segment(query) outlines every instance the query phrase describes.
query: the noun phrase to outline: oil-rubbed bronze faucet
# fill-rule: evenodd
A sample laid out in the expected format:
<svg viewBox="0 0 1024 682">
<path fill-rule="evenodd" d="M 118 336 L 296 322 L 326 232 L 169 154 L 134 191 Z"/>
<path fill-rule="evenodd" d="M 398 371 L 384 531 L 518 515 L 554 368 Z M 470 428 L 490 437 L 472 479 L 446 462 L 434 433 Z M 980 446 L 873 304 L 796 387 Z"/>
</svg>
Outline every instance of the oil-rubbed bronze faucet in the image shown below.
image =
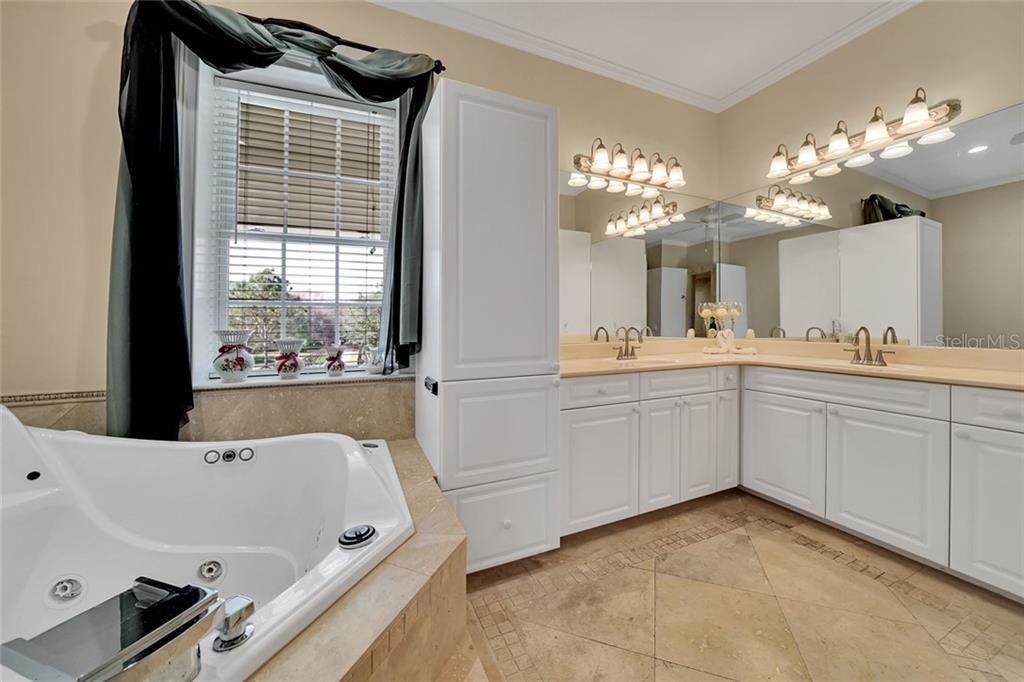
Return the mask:
<svg viewBox="0 0 1024 682">
<path fill-rule="evenodd" d="M 605 336 L 605 342 L 610 342 L 610 336 L 608 330 L 603 326 L 599 326 L 596 330 L 593 337 L 593 341 L 598 341 L 601 332 L 603 331 Z"/>
<path fill-rule="evenodd" d="M 872 364 L 872 359 L 870 338 L 870 332 L 866 326 L 860 326 L 854 334 L 853 341 L 854 347 L 843 349 L 854 353 L 851 364 L 858 365 L 868 365 Z M 865 352 L 863 358 L 861 354 L 859 340 L 862 331 L 865 333 Z"/>
<path fill-rule="evenodd" d="M 825 330 L 820 327 L 816 326 L 811 326 L 806 330 L 805 335 L 805 340 L 810 342 L 810 336 L 812 331 L 817 330 L 820 334 L 820 338 L 824 339 L 828 338 Z"/>
<path fill-rule="evenodd" d="M 631 346 L 631 342 L 632 334 L 636 333 L 636 340 L 638 344 L 642 344 L 643 340 L 641 332 L 634 327 L 625 328 L 620 326 L 620 329 L 626 329 L 623 338 L 625 343 L 624 347 L 617 347 L 618 352 L 616 360 L 625 360 L 636 359 L 636 354 L 635 347 Z M 618 337 L 618 329 L 617 331 L 617 339 Z"/>
<path fill-rule="evenodd" d="M 890 343 L 895 345 L 899 343 L 895 330 L 893 326 L 888 326 L 885 330 L 883 334 L 882 340 L 883 346 Z M 889 340 L 891 335 L 891 341 Z"/>
<path fill-rule="evenodd" d="M 780 332 L 779 338 L 786 338 L 787 336 L 785 329 L 781 327 L 772 327 L 769 334 L 769 337 L 776 337 L 775 333 L 776 331 Z"/>
</svg>

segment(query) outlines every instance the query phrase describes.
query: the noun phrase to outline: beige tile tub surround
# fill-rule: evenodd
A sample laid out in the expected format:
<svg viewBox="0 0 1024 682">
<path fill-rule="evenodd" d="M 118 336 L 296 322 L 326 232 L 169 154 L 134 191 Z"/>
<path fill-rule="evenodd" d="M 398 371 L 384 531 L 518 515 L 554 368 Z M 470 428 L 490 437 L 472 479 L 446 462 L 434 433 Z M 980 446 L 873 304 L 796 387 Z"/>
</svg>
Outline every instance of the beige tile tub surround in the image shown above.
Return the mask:
<svg viewBox="0 0 1024 682">
<path fill-rule="evenodd" d="M 261 668 L 249 679 L 254 680 L 339 680 L 361 682 L 368 680 L 434 680 L 449 670 L 452 657 L 471 655 L 460 650 L 466 640 L 465 532 L 434 481 L 432 469 L 415 440 L 388 442 L 416 529 L 415 534 Z"/>
<path fill-rule="evenodd" d="M 268 437 L 315 432 L 343 433 L 357 439 L 374 438 L 397 440 L 412 438 L 414 434 L 414 377 L 409 374 L 363 381 L 358 379 L 315 383 L 287 384 L 280 382 L 254 383 L 236 388 L 199 389 L 194 392 L 195 408 L 189 415 L 191 421 L 180 433 L 181 439 L 210 441 Z M 25 425 L 98 434 L 105 434 L 105 404 L 102 391 L 88 394 L 68 394 L 4 397 L 4 403 Z"/>
<path fill-rule="evenodd" d="M 757 339 L 739 339 L 736 345 L 757 348 L 756 355 L 707 355 L 702 352 L 704 347 L 714 347 L 715 341 L 707 339 L 680 339 L 662 340 L 654 338 L 636 346 L 638 360 L 616 363 L 614 347 L 622 343 L 563 343 L 561 347 L 561 374 L 562 378 L 722 365 L 746 365 L 775 367 L 1014 390 L 1024 390 L 1024 351 L 993 349 L 971 349 L 894 345 L 885 346 L 895 354 L 887 356 L 888 367 L 875 367 L 850 364 L 850 353 L 844 350 L 847 344 Z M 658 359 L 675 359 L 675 364 L 657 363 Z M 873 342 L 873 350 L 881 347 Z"/>
<path fill-rule="evenodd" d="M 486 640 L 480 657 L 495 661 L 501 677 L 492 681 L 635 680 L 709 682 L 714 680 L 913 681 L 1009 682 L 1024 679 L 1024 607 L 740 491 L 729 491 L 563 538 L 561 549 L 468 576 L 471 626 L 482 629 Z"/>
</svg>

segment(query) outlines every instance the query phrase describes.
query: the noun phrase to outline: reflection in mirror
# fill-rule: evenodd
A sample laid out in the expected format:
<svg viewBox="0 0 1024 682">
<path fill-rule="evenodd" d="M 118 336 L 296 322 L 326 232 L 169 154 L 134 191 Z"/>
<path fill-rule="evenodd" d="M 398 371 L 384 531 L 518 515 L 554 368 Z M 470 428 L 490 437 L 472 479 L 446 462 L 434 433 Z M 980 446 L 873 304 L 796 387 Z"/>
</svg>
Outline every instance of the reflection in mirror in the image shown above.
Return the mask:
<svg viewBox="0 0 1024 682">
<path fill-rule="evenodd" d="M 608 331 L 612 339 L 623 334 L 622 328 L 634 327 L 648 335 L 682 337 L 695 324 L 694 309 L 702 302 L 713 299 L 715 288 L 714 268 L 717 233 L 717 202 L 668 190 L 627 196 L 625 192 L 612 192 L 570 186 L 571 173 L 565 170 L 560 176 L 560 329 L 563 342 L 591 341 L 600 327 Z M 623 229 L 635 231 L 624 237 Z"/>
<path fill-rule="evenodd" d="M 750 218 L 761 196 L 775 195 L 779 190 L 764 187 L 723 202 L 719 269 L 741 268 L 745 278 L 747 324 L 761 337 L 773 334 L 819 342 L 845 341 L 862 324 L 877 338 L 891 325 L 901 343 L 1021 349 L 1024 336 L 1024 108 L 1023 104 L 950 127 L 954 134 L 910 141 L 911 153 L 900 158 L 876 158 L 872 163 L 795 187 L 781 187 L 828 203 L 832 218 L 791 225 L 754 224 Z M 739 285 L 722 281 L 722 288 Z"/>
</svg>

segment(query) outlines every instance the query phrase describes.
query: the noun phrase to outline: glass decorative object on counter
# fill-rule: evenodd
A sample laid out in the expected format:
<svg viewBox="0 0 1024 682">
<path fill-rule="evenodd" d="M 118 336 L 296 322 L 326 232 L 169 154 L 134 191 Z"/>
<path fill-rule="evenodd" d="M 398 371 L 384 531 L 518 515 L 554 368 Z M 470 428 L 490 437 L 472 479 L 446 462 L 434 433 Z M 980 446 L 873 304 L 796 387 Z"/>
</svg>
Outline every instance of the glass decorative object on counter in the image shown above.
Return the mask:
<svg viewBox="0 0 1024 682">
<path fill-rule="evenodd" d="M 327 346 L 326 369 L 328 377 L 339 377 L 343 375 L 345 366 L 343 358 L 343 349 L 336 345 L 332 344 Z"/>
<path fill-rule="evenodd" d="M 710 336 L 712 329 L 710 320 L 715 316 L 715 312 L 717 308 L 717 304 L 712 302 L 701 303 L 698 309 L 698 313 L 704 322 L 705 326 L 706 336 Z"/>
<path fill-rule="evenodd" d="M 279 352 L 275 359 L 276 361 L 276 370 L 280 378 L 284 380 L 290 380 L 298 378 L 301 372 L 304 367 L 304 363 L 299 354 L 304 344 L 303 339 L 293 338 L 278 338 L 276 342 Z"/>
<path fill-rule="evenodd" d="M 384 354 L 378 349 L 366 349 L 365 353 L 366 361 L 360 366 L 367 374 L 374 375 L 383 374 L 384 368 Z"/>
<path fill-rule="evenodd" d="M 214 332 L 218 337 L 220 342 L 217 355 L 212 364 L 215 373 L 226 383 L 243 382 L 254 368 L 254 360 L 252 354 L 252 348 L 247 345 L 252 332 L 251 330 L 218 330 Z"/>
</svg>

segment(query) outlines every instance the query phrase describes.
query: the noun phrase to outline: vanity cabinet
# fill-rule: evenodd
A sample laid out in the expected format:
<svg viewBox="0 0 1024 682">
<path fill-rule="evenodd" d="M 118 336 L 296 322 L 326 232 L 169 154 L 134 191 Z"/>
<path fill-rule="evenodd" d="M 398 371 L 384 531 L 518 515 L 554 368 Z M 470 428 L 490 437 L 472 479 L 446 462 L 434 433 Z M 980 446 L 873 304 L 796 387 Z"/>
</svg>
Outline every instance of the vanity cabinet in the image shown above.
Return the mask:
<svg viewBox="0 0 1024 682">
<path fill-rule="evenodd" d="M 560 446 L 562 485 L 562 534 L 573 533 L 633 516 L 638 513 L 639 432 L 641 408 L 637 403 L 621 404 L 568 410 L 561 413 Z"/>
<path fill-rule="evenodd" d="M 739 485 L 740 455 L 739 451 L 740 433 L 740 402 L 737 390 L 724 390 L 717 393 L 718 404 L 716 414 L 717 481 L 715 491 L 730 489 Z M 727 376 L 725 381 L 738 382 L 738 378 Z M 724 368 L 734 370 L 737 368 Z"/>
<path fill-rule="evenodd" d="M 717 470 L 718 454 L 716 448 L 717 433 L 716 420 L 717 396 L 713 393 L 681 398 L 682 450 L 679 454 L 680 468 L 680 501 L 685 501 L 713 493 L 717 490 Z"/>
<path fill-rule="evenodd" d="M 829 405 L 827 409 L 827 458 L 826 519 L 937 563 L 946 564 L 949 547 L 949 422 L 839 405 Z"/>
<path fill-rule="evenodd" d="M 1024 598 L 1024 433 L 957 424 L 953 424 L 951 482 L 950 545 L 950 568 Z M 1016 393 L 1016 400 L 1024 400 L 1024 394 Z"/>
<path fill-rule="evenodd" d="M 749 390 L 744 390 L 742 402 L 742 420 L 741 479 L 743 486 L 796 508 L 818 516 L 825 516 L 825 470 L 826 424 L 825 403 L 788 396 Z"/>
<path fill-rule="evenodd" d="M 639 485 L 639 511 L 643 513 L 674 504 L 680 501 L 680 456 L 683 450 L 682 409 L 681 398 L 642 401 L 640 414 Z"/>
</svg>

